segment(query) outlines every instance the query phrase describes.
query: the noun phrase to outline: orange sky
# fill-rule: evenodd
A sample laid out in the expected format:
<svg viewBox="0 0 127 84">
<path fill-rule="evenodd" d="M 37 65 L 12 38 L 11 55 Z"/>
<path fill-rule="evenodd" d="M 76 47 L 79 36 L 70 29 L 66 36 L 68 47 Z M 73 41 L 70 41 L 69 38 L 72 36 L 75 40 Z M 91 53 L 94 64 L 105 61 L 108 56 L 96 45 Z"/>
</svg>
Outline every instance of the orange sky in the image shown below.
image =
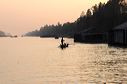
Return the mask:
<svg viewBox="0 0 127 84">
<path fill-rule="evenodd" d="M 92 6 L 97 3 L 101 2 L 105 2 L 108 0 L 0 0 L 0 30 L 2 30 L 6 32 L 10 32 L 12 34 L 17 34 L 19 35 L 24 33 L 30 31 L 37 29 L 38 29 L 45 24 L 57 24 L 58 22 L 63 23 L 69 21 L 75 21 L 80 15 L 82 11 L 85 11 Z"/>
</svg>

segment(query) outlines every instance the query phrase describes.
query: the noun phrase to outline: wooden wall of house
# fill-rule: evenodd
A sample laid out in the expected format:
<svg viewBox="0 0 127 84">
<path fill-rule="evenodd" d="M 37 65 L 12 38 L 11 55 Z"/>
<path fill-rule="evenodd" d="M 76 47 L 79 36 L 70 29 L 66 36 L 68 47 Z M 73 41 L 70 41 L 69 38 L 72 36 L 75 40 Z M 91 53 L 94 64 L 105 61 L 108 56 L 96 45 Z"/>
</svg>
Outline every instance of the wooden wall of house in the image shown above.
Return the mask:
<svg viewBox="0 0 127 84">
<path fill-rule="evenodd" d="M 124 31 L 122 30 L 118 30 L 114 32 L 114 42 L 118 44 L 124 44 Z"/>
<path fill-rule="evenodd" d="M 75 34 L 74 37 L 74 41 L 77 42 L 91 43 L 106 43 L 107 41 L 107 34 L 96 34 L 90 33 L 92 34 Z"/>
<path fill-rule="evenodd" d="M 83 41 L 82 38 L 82 34 L 75 34 L 74 37 L 74 42 L 82 42 Z"/>
<path fill-rule="evenodd" d="M 108 44 L 111 45 L 114 43 L 114 31 L 109 31 L 108 34 Z"/>
<path fill-rule="evenodd" d="M 89 35 L 84 35 L 83 37 L 83 41 L 87 43 L 106 43 L 107 39 L 105 34 L 87 34 Z"/>
<path fill-rule="evenodd" d="M 125 45 L 127 45 L 127 30 L 125 30 Z"/>
<path fill-rule="evenodd" d="M 127 45 L 127 30 L 121 29 L 116 29 L 118 30 L 113 30 L 108 33 L 108 44 L 111 45 Z"/>
</svg>

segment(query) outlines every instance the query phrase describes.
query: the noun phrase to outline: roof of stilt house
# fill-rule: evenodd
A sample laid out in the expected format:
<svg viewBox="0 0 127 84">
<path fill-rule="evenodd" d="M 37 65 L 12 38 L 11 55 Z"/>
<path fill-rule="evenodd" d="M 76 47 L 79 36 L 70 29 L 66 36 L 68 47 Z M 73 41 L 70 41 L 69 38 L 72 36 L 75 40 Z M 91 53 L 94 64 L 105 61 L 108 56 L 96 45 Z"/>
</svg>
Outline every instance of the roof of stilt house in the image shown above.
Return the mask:
<svg viewBox="0 0 127 84">
<path fill-rule="evenodd" d="M 85 30 L 80 32 L 80 34 L 88 35 L 91 34 L 89 35 L 95 34 L 93 35 L 98 34 L 103 34 L 107 32 L 109 30 L 106 28 L 99 28 L 94 27 L 86 29 Z"/>
<path fill-rule="evenodd" d="M 124 23 L 114 28 L 115 29 L 126 29 L 127 31 L 127 22 Z"/>
</svg>

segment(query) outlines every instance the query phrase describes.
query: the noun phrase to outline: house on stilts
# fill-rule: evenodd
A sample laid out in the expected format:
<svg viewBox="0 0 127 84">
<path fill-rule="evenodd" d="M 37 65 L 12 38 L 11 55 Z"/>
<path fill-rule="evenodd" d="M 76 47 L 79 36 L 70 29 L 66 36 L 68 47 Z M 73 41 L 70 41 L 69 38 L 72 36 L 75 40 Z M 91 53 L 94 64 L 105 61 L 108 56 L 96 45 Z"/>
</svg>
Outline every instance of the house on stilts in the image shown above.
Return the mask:
<svg viewBox="0 0 127 84">
<path fill-rule="evenodd" d="M 127 22 L 124 23 L 116 27 L 112 30 L 108 32 L 108 44 L 110 45 L 123 46 L 127 46 Z"/>
<path fill-rule="evenodd" d="M 100 28 L 89 28 L 85 30 L 78 33 L 74 35 L 74 41 L 77 42 L 90 43 L 106 43 L 107 41 L 107 32 L 104 31 L 107 31 Z"/>
</svg>

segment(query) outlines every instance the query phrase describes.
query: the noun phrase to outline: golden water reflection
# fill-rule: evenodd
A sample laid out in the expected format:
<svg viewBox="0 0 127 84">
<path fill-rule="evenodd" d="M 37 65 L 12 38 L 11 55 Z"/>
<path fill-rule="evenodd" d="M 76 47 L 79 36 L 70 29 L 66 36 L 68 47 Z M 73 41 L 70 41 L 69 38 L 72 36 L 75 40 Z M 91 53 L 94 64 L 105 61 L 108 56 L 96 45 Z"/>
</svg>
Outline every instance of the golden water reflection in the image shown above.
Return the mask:
<svg viewBox="0 0 127 84">
<path fill-rule="evenodd" d="M 0 38 L 0 84 L 104 84 L 106 81 L 106 84 L 118 84 L 122 83 L 123 84 L 127 84 L 127 53 L 127 49 L 109 47 L 105 44 L 84 44 L 76 43 L 74 44 L 72 39 L 65 40 L 73 45 L 68 46 L 70 47 L 69 48 L 62 50 L 58 48 L 60 40 L 57 40 L 49 38 L 41 39 L 43 38 L 13 38 L 15 39 L 7 38 Z"/>
</svg>

